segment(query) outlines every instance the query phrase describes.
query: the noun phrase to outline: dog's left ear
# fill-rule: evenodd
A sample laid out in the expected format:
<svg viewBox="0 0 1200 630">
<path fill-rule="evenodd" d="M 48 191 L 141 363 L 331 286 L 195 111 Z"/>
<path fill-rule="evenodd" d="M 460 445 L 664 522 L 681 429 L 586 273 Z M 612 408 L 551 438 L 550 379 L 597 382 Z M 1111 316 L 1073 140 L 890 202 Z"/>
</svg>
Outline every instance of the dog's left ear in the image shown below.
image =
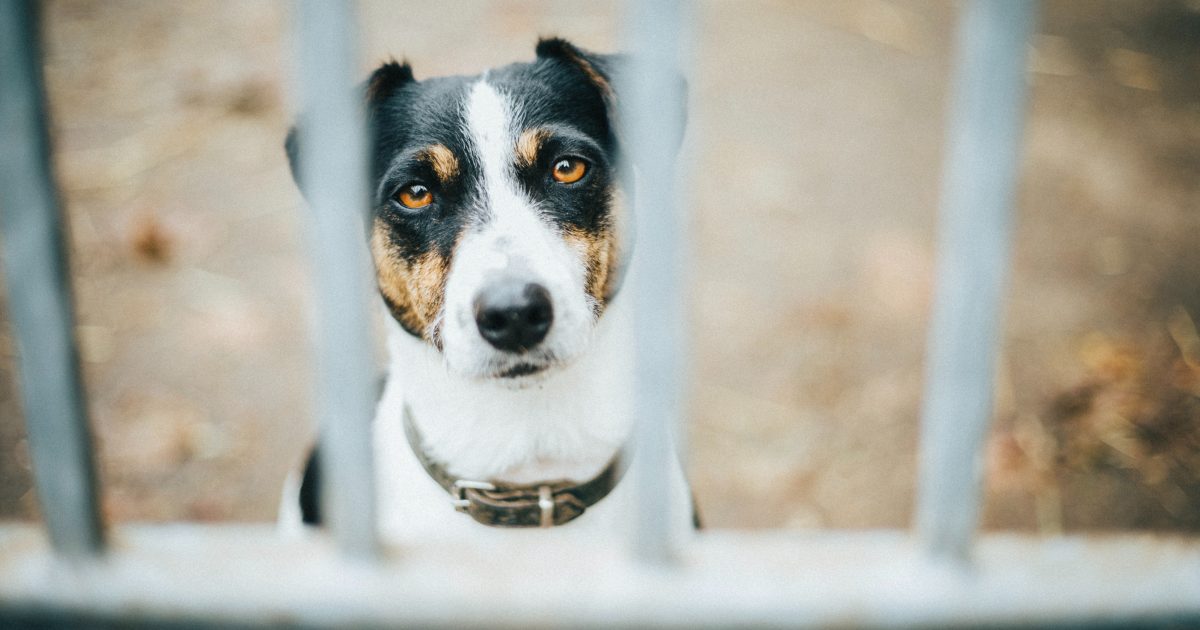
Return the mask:
<svg viewBox="0 0 1200 630">
<path fill-rule="evenodd" d="M 610 129 L 620 144 L 620 126 L 618 121 L 620 101 L 617 88 L 624 80 L 624 73 L 629 71 L 631 60 L 627 55 L 617 54 L 599 54 L 583 50 L 561 38 L 539 39 L 536 50 L 538 60 L 556 61 L 570 65 L 597 89 L 605 104 Z M 678 75 L 675 87 L 681 95 L 679 101 L 684 110 L 680 112 L 680 125 L 676 132 L 676 148 L 681 143 L 686 119 L 686 101 L 687 85 L 683 75 Z"/>
<path fill-rule="evenodd" d="M 407 62 L 401 63 L 391 60 L 384 63 L 372 73 L 370 77 L 359 87 L 366 110 L 368 130 L 374 125 L 375 111 L 380 104 L 404 85 L 415 82 L 412 70 Z M 303 116 L 299 121 L 289 129 L 285 142 L 285 149 L 293 179 L 303 194 L 306 190 L 300 179 L 299 161 L 300 157 L 300 129 L 303 125 Z"/>
<path fill-rule="evenodd" d="M 536 54 L 539 60 L 556 60 L 564 62 L 576 68 L 588 81 L 594 85 L 608 104 L 615 104 L 615 90 L 613 86 L 618 67 L 627 65 L 628 61 L 624 55 L 606 55 L 587 52 L 560 38 L 544 38 L 537 41 Z"/>
</svg>

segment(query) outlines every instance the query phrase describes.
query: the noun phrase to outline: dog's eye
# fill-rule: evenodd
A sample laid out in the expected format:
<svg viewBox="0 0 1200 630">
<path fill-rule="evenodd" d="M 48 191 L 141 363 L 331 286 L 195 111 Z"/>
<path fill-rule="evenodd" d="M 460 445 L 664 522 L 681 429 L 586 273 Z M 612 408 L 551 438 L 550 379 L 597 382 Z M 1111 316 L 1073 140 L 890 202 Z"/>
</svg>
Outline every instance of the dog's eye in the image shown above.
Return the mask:
<svg viewBox="0 0 1200 630">
<path fill-rule="evenodd" d="M 431 204 L 433 200 L 433 196 L 430 190 L 424 185 L 414 183 L 405 185 L 394 195 L 393 199 L 401 205 L 409 209 L 421 209 Z"/>
<path fill-rule="evenodd" d="M 555 181 L 565 184 L 570 184 L 579 181 L 586 173 L 588 169 L 587 163 L 583 160 L 578 158 L 563 158 L 555 162 L 552 171 L 552 176 Z"/>
</svg>

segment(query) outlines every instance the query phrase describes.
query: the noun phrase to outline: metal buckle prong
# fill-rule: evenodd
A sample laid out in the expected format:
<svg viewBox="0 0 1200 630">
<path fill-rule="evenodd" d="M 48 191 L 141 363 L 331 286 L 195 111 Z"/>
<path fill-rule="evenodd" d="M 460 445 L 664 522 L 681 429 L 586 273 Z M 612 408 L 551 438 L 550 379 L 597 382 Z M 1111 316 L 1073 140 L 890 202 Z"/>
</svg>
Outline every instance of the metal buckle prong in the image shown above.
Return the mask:
<svg viewBox="0 0 1200 630">
<path fill-rule="evenodd" d="M 490 491 L 495 490 L 496 486 L 488 482 L 459 479 L 454 481 L 453 486 L 453 492 L 452 505 L 459 511 L 467 511 L 471 503 L 466 497 L 466 490 L 470 489 Z"/>
<path fill-rule="evenodd" d="M 540 509 L 540 527 L 547 528 L 554 526 L 554 512 L 555 504 L 551 487 L 543 484 L 539 489 L 538 505 Z"/>
</svg>

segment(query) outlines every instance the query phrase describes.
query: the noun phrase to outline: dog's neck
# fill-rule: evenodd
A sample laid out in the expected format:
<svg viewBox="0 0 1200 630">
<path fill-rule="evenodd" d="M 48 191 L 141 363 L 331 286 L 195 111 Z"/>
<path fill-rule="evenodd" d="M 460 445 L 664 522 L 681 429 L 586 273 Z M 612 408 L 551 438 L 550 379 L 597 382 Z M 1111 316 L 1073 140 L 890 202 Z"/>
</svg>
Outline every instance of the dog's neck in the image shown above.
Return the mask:
<svg viewBox="0 0 1200 630">
<path fill-rule="evenodd" d="M 631 424 L 632 349 L 632 321 L 624 299 L 612 300 L 598 324 L 588 351 L 569 365 L 560 367 L 521 388 L 493 382 L 468 379 L 449 372 L 439 352 L 405 332 L 389 318 L 390 369 L 377 423 L 401 423 L 404 406 L 408 405 L 428 456 L 443 464 L 448 472 L 461 478 L 524 484 L 563 479 L 582 482 L 601 472 L 628 437 Z M 390 435 L 403 435 L 403 431 L 390 431 Z M 405 443 L 393 447 L 409 449 Z"/>
</svg>

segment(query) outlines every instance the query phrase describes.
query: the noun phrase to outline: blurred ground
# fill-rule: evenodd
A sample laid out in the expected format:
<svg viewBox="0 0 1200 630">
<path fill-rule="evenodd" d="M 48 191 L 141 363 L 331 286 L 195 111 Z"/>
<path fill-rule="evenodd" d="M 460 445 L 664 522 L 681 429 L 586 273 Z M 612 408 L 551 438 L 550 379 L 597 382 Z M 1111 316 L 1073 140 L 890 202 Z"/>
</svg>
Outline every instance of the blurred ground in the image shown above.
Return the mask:
<svg viewBox="0 0 1200 630">
<path fill-rule="evenodd" d="M 690 426 L 690 471 L 707 520 L 718 527 L 902 527 L 909 523 L 943 123 L 956 5 L 942 2 L 709 2 L 697 4 L 686 159 L 691 173 L 694 394 Z M 306 277 L 300 204 L 280 149 L 292 108 L 288 5 L 271 2 L 53 2 L 46 7 L 47 75 L 56 127 L 56 159 L 71 221 L 80 337 L 109 518 L 117 520 L 261 520 L 273 518 L 281 480 L 310 440 Z M 997 419 L 988 452 L 988 526 L 1046 531 L 1133 528 L 1200 531 L 1200 80 L 1200 3 L 1047 1 L 1031 51 L 1032 86 L 1013 275 L 997 389 Z M 364 72 L 388 55 L 408 57 L 419 76 L 471 72 L 531 56 L 536 36 L 558 34 L 600 51 L 619 48 L 616 6 L 597 2 L 364 3 Z M 12 337 L 0 326 L 0 517 L 28 518 L 36 513 L 15 390 Z"/>
</svg>

